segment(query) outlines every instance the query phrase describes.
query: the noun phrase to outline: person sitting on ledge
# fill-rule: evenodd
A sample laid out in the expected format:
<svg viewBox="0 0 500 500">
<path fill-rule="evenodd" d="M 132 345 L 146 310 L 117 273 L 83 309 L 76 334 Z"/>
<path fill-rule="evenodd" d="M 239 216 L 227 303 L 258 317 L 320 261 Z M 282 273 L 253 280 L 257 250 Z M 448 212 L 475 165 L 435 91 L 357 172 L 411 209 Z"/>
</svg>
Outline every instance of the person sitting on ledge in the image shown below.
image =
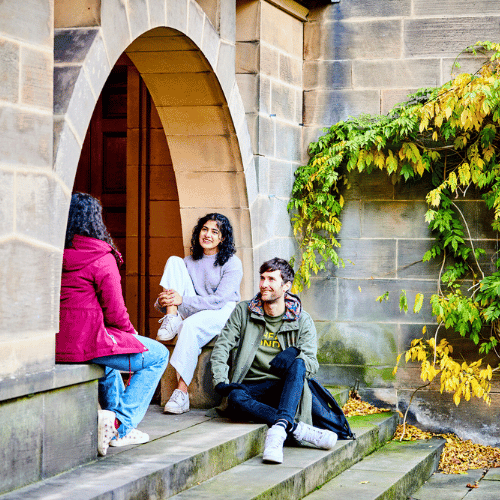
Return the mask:
<svg viewBox="0 0 500 500">
<path fill-rule="evenodd" d="M 119 271 L 118 267 L 123 261 L 103 221 L 101 203 L 89 194 L 76 192 L 72 195 L 67 226 L 61 283 L 60 306 L 60 329 L 56 336 L 56 362 L 75 363 L 90 362 L 101 365 L 105 368 L 104 377 L 98 381 L 98 398 L 102 410 L 98 410 L 98 455 L 106 455 L 109 446 L 122 446 L 149 442 L 149 435 L 135 428 L 144 417 L 159 381 L 167 366 L 169 354 L 165 346 L 147 337 L 139 336 L 131 322 L 124 302 Z M 129 372 L 129 382 L 125 388 L 120 371 Z"/>
<path fill-rule="evenodd" d="M 294 278 L 294 271 L 286 260 L 275 258 L 263 263 L 260 269 L 259 293 L 251 300 L 240 302 L 231 315 L 216 341 L 211 357 L 212 372 L 215 389 L 219 394 L 228 398 L 227 414 L 235 420 L 260 422 L 267 423 L 269 427 L 265 441 L 263 460 L 270 463 L 283 463 L 283 443 L 288 437 L 311 444 L 323 449 L 331 449 L 337 441 L 337 434 L 329 430 L 312 427 L 312 395 L 306 380 L 318 370 L 316 332 L 314 324 L 308 313 L 303 310 L 299 298 L 289 292 Z M 228 362 L 231 357 L 232 361 L 231 374 Z"/>
<path fill-rule="evenodd" d="M 177 374 L 177 386 L 163 409 L 165 413 L 180 414 L 189 411 L 189 402 L 188 387 L 192 379 L 202 348 L 218 334 L 236 305 L 240 298 L 240 286 L 243 274 L 241 261 L 235 254 L 236 250 L 231 223 L 225 216 L 219 213 L 210 213 L 200 218 L 193 230 L 191 242 L 191 255 L 183 259 L 175 256 L 168 258 L 160 284 L 163 288 L 154 306 L 165 315 L 160 321 L 161 325 L 156 338 L 161 341 L 168 341 L 179 335 L 170 362 Z"/>
</svg>

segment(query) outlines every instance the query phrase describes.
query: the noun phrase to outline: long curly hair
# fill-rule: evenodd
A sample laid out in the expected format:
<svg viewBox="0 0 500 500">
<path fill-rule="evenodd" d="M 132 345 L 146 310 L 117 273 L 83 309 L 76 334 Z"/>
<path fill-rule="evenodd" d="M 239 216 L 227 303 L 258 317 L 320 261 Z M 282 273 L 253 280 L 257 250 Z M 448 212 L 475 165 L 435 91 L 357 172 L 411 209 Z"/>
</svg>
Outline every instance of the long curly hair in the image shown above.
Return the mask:
<svg viewBox="0 0 500 500">
<path fill-rule="evenodd" d="M 233 233 L 233 229 L 227 217 L 219 213 L 209 213 L 199 219 L 197 225 L 194 227 L 191 240 L 191 255 L 194 260 L 200 260 L 203 256 L 203 249 L 199 242 L 199 238 L 202 227 L 207 221 L 211 220 L 216 222 L 218 228 L 221 232 L 222 240 L 218 246 L 218 252 L 213 266 L 223 266 L 236 251 Z"/>
<path fill-rule="evenodd" d="M 73 236 L 78 235 L 92 237 L 107 242 L 115 251 L 115 257 L 119 260 L 119 252 L 115 244 L 104 223 L 102 215 L 102 204 L 95 198 L 88 193 L 75 192 L 72 196 L 70 206 L 65 241 L 65 248 L 71 248 L 73 245 Z"/>
</svg>

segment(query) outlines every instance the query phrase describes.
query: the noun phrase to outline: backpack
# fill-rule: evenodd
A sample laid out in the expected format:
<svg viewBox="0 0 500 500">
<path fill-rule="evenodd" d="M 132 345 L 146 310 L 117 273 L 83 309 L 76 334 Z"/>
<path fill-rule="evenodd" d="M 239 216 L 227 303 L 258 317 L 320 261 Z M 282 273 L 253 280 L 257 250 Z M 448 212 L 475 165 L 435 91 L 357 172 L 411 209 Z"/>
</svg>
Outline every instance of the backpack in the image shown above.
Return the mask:
<svg viewBox="0 0 500 500">
<path fill-rule="evenodd" d="M 315 427 L 331 430 L 337 434 L 339 439 L 356 439 L 342 410 L 329 391 L 322 386 L 316 379 L 312 378 L 307 381 L 312 394 L 312 420 Z"/>
</svg>

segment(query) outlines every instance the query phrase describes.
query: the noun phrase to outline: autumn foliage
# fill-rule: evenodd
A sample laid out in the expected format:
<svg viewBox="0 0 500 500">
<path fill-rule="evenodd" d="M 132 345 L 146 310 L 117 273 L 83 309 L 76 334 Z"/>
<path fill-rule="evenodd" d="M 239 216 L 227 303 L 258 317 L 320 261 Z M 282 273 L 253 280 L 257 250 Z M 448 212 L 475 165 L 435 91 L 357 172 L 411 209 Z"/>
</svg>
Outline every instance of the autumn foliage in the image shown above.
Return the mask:
<svg viewBox="0 0 500 500">
<path fill-rule="evenodd" d="M 439 374 L 441 391 L 453 393 L 455 404 L 474 395 L 488 402 L 492 375 L 498 368 L 483 364 L 482 356 L 493 352 L 500 358 L 497 348 L 500 338 L 500 258 L 496 263 L 496 271 L 490 275 L 485 274 L 478 261 L 484 250 L 474 246 L 466 218 L 454 200 L 472 188 L 480 193 L 487 207 L 492 210 L 492 227 L 497 232 L 500 227 L 500 163 L 498 155 L 500 144 L 500 43 L 479 42 L 463 51 L 477 56 L 483 54 L 485 62 L 476 74 L 462 73 L 441 87 L 421 90 L 383 116 L 363 116 L 334 124 L 317 142 L 310 145 L 310 162 L 297 170 L 289 208 L 295 235 L 300 246 L 299 266 L 294 287 L 299 290 L 310 285 L 311 276 L 324 269 L 327 262 L 343 265 L 335 249 L 341 246 L 336 237 L 341 229 L 340 215 L 344 204 L 342 191 L 349 188 L 348 175 L 354 170 L 368 174 L 376 170 L 385 171 L 394 183 L 431 177 L 433 186 L 427 195 L 428 210 L 425 217 L 435 237 L 433 246 L 423 257 L 424 261 L 435 259 L 439 260 L 438 292 L 429 298 L 438 326 L 434 337 L 413 340 L 405 359 L 420 362 L 422 379 L 429 382 Z M 477 347 L 478 358 L 469 363 L 455 361 L 452 356 L 452 347 L 445 339 L 437 340 L 440 327 L 470 338 Z M 473 286 L 465 293 L 460 289 L 465 276 L 472 277 Z M 413 310 L 418 313 L 425 297 L 419 293 Z M 405 293 L 400 299 L 400 310 L 408 311 Z M 387 294 L 377 300 L 387 300 Z"/>
</svg>

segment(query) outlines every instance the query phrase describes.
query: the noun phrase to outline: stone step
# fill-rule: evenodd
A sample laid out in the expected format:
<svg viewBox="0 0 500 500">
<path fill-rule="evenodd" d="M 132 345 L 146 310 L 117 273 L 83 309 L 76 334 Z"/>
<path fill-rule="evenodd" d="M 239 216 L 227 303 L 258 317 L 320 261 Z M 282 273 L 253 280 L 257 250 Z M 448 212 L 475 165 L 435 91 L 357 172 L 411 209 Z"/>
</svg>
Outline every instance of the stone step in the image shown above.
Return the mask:
<svg viewBox="0 0 500 500">
<path fill-rule="evenodd" d="M 445 440 L 435 438 L 434 439 L 408 442 L 391 441 L 382 448 L 365 458 L 306 497 L 307 500 L 330 500 L 334 498 L 354 498 L 366 500 L 374 500 L 405 499 L 428 479 L 437 468 Z M 433 497 L 437 499 L 442 497 Z"/>
<path fill-rule="evenodd" d="M 229 496 L 233 500 L 246 500 L 262 498 L 285 498 L 290 500 L 302 498 L 316 488 L 358 462 L 364 457 L 382 446 L 393 436 L 398 420 L 398 415 L 388 413 L 349 419 L 353 432 L 358 436 L 356 440 L 338 441 L 333 450 L 326 451 L 308 447 L 285 447 L 283 464 L 276 465 L 264 464 L 260 455 L 253 458 L 201 484 L 184 491 L 171 498 L 176 500 L 187 499 L 211 499 L 218 500 Z"/>
<path fill-rule="evenodd" d="M 348 400 L 349 398 L 349 388 L 336 386 L 325 386 L 325 387 L 332 395 L 340 407 L 343 407 Z"/>
</svg>

